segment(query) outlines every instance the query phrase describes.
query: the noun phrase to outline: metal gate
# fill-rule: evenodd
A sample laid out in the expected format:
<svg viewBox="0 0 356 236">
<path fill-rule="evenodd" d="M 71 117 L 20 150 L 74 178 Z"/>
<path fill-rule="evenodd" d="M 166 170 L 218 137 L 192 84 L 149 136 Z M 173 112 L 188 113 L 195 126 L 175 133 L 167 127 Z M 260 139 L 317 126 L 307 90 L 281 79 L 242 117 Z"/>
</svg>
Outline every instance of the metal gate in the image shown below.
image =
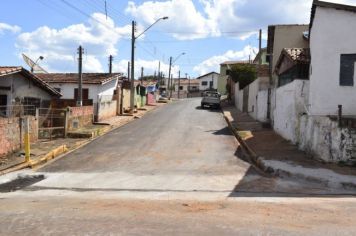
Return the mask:
<svg viewBox="0 0 356 236">
<path fill-rule="evenodd" d="M 62 138 L 66 136 L 66 115 L 67 111 L 68 110 L 64 109 L 39 108 L 38 111 L 38 130 L 39 134 L 38 135 L 39 139 L 45 139 Z"/>
</svg>

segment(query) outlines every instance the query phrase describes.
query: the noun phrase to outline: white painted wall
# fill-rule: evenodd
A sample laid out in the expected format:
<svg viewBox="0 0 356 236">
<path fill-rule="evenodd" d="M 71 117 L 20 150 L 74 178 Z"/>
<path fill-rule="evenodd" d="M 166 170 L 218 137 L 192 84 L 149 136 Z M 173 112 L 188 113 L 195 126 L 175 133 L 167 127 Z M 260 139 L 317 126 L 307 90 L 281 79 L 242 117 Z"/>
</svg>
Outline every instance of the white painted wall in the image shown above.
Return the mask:
<svg viewBox="0 0 356 236">
<path fill-rule="evenodd" d="M 310 87 L 310 110 L 312 115 L 337 115 L 338 104 L 343 105 L 343 114 L 348 115 L 356 115 L 356 78 L 354 78 L 355 86 L 347 87 L 339 85 L 340 61 L 340 54 L 352 54 L 356 53 L 356 13 L 345 11 L 318 7 L 315 14 L 314 23 L 311 32 L 310 44 L 311 50 L 311 64 Z"/>
<path fill-rule="evenodd" d="M 210 89 L 210 82 L 213 81 L 213 89 L 217 89 L 218 87 L 218 82 L 219 74 L 215 73 L 205 76 L 199 78 L 199 82 L 200 82 L 199 86 L 199 90 L 201 91 L 205 90 Z M 203 82 L 206 82 L 207 84 L 208 85 L 203 85 Z"/>
<path fill-rule="evenodd" d="M 268 102 L 268 90 L 262 90 L 260 91 L 259 91 L 257 96 L 256 115 L 256 119 L 261 122 L 267 122 Z"/>
<path fill-rule="evenodd" d="M 240 92 L 239 87 L 239 83 L 234 83 L 235 88 L 234 89 L 235 93 L 234 98 L 234 104 L 237 109 L 240 109 L 238 108 L 239 106 L 239 90 Z"/>
<path fill-rule="evenodd" d="M 286 139 L 294 143 L 299 143 L 299 134 L 300 116 L 304 113 L 306 113 L 306 104 L 308 103 L 309 87 L 309 81 L 301 80 L 294 80 L 293 82 L 278 88 L 276 91 L 276 107 L 274 111 L 274 128 L 276 132 Z"/>
<path fill-rule="evenodd" d="M 244 93 L 243 91 L 245 90 L 241 89 L 243 90 L 238 90 L 237 97 L 238 95 L 238 100 L 237 109 L 241 111 L 243 110 L 243 105 L 244 101 L 243 97 Z"/>
<path fill-rule="evenodd" d="M 248 102 L 248 111 L 249 115 L 253 117 L 255 119 L 257 119 L 257 97 L 259 89 L 260 79 L 256 79 L 255 81 L 248 86 L 249 87 Z"/>
<path fill-rule="evenodd" d="M 98 103 L 99 99 L 99 97 L 103 96 L 101 99 L 102 102 L 106 101 L 110 96 L 106 97 L 104 96 L 106 95 L 113 95 L 117 85 L 118 80 L 113 80 L 109 82 L 102 85 L 98 84 L 83 84 L 82 87 L 84 89 L 89 89 L 89 91 L 88 98 L 93 100 L 93 103 Z M 75 88 L 78 88 L 78 85 L 73 83 L 51 83 L 51 86 L 55 88 L 60 88 L 63 96 L 60 98 L 65 99 L 74 99 L 74 92 Z"/>
<path fill-rule="evenodd" d="M 52 96 L 45 90 L 41 88 L 36 85 L 30 80 L 18 73 L 6 76 L 2 76 L 0 80 L 0 86 L 12 87 L 12 91 L 0 90 L 0 94 L 7 95 L 8 98 L 7 103 L 9 105 L 14 103 L 16 98 L 23 99 L 24 97 L 28 97 L 39 98 L 42 100 L 51 100 Z"/>
</svg>

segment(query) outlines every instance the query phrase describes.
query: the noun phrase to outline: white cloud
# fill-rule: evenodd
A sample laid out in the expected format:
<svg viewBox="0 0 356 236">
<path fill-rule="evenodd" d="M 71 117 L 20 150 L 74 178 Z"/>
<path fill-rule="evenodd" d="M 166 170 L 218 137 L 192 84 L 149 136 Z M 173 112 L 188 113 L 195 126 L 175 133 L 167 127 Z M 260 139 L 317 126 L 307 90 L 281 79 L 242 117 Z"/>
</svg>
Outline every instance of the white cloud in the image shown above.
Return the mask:
<svg viewBox="0 0 356 236">
<path fill-rule="evenodd" d="M 259 0 L 197 0 L 195 4 L 193 0 L 168 0 L 164 1 L 146 1 L 140 5 L 133 2 L 129 2 L 125 12 L 130 14 L 146 24 L 151 24 L 157 19 L 163 16 L 168 16 L 169 20 L 156 26 L 166 32 L 170 33 L 176 38 L 182 40 L 204 38 L 214 36 L 221 36 L 236 38 L 243 40 L 255 34 L 260 28 L 265 29 L 268 25 L 275 24 L 308 24 L 311 10 L 312 0 L 267 0 L 263 1 Z M 356 5 L 355 0 L 335 0 L 332 2 L 347 4 Z"/>
<path fill-rule="evenodd" d="M 253 48 L 249 46 L 244 47 L 241 51 L 236 51 L 230 50 L 225 53 L 221 55 L 214 56 L 202 62 L 192 69 L 200 75 L 201 75 L 214 71 L 219 72 L 219 65 L 225 61 L 248 60 L 250 55 L 251 60 L 253 60 L 256 55 L 256 52 L 258 52 L 258 48 Z"/>
<path fill-rule="evenodd" d="M 113 20 L 109 18 L 107 19 L 102 13 L 94 13 L 86 24 L 79 24 L 73 25 L 60 29 L 54 29 L 44 26 L 38 28 L 32 32 L 21 33 L 18 37 L 16 47 L 22 52 L 27 53 L 31 58 L 36 58 L 40 55 L 46 57 L 41 64 L 50 71 L 76 71 L 77 65 L 76 55 L 78 46 L 82 45 L 85 50 L 83 65 L 84 71 L 93 72 L 99 72 L 103 70 L 100 60 L 108 57 L 110 54 L 115 56 L 117 53 L 116 45 L 121 38 L 129 38 L 131 30 L 130 26 L 116 27 Z"/>
<path fill-rule="evenodd" d="M 164 22 L 160 22 L 156 27 L 161 29 L 166 32 L 174 31 L 172 34 L 175 38 L 183 40 L 190 39 L 204 38 L 216 30 L 213 22 L 204 17 L 202 13 L 197 10 L 194 4 L 191 0 L 172 0 L 163 2 L 153 1 L 147 1 L 138 6 L 134 2 L 130 1 L 125 11 L 136 18 L 141 20 L 148 25 L 154 23 L 158 19 L 164 16 L 168 16 L 170 18 Z"/>
<path fill-rule="evenodd" d="M 5 31 L 9 31 L 13 33 L 18 33 L 22 30 L 21 29 L 19 26 L 15 25 L 10 25 L 5 23 L 1 23 L 0 21 L 0 35 L 5 33 Z"/>
</svg>

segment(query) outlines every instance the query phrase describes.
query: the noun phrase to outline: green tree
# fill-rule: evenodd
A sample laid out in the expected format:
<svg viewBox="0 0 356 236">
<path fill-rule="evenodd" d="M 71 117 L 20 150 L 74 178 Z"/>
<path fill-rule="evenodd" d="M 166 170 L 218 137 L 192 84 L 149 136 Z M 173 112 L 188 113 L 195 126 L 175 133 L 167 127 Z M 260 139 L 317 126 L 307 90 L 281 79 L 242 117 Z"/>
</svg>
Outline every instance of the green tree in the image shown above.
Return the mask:
<svg viewBox="0 0 356 236">
<path fill-rule="evenodd" d="M 255 80 L 256 80 L 257 77 L 256 72 L 256 65 L 252 64 L 235 64 L 237 65 L 232 65 L 230 70 L 229 73 L 229 74 L 231 78 L 234 82 L 239 82 L 239 86 L 241 90 L 242 89 L 247 86 Z"/>
</svg>

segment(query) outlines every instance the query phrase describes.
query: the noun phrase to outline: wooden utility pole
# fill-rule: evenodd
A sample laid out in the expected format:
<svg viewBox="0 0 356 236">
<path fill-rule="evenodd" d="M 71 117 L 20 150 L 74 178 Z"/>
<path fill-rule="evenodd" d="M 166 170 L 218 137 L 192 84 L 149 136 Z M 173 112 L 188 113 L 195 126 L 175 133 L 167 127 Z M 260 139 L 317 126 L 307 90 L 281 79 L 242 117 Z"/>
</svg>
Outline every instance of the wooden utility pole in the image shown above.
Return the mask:
<svg viewBox="0 0 356 236">
<path fill-rule="evenodd" d="M 109 74 L 112 74 L 112 67 L 113 57 L 111 54 L 109 57 Z"/>
<path fill-rule="evenodd" d="M 178 99 L 180 99 L 180 70 L 178 73 Z"/>
<path fill-rule="evenodd" d="M 262 29 L 260 29 L 259 32 L 259 54 L 260 52 L 261 54 L 262 46 Z M 263 64 L 262 63 L 262 59 L 261 55 L 260 53 L 259 59 L 259 65 Z"/>
<path fill-rule="evenodd" d="M 171 71 L 172 61 L 172 57 L 170 57 L 169 68 L 169 70 L 168 77 L 169 75 L 168 79 L 168 83 L 167 88 L 169 91 L 169 99 L 171 98 L 171 94 L 172 92 L 170 86 L 172 78 L 171 77 Z"/>
<path fill-rule="evenodd" d="M 81 107 L 83 103 L 82 98 L 82 58 L 83 50 L 82 46 L 79 46 L 78 51 L 79 56 L 78 61 L 78 93 L 77 102 L 77 106 Z"/>
<path fill-rule="evenodd" d="M 130 80 L 130 62 L 128 62 L 128 66 L 127 70 L 128 80 Z"/>
<path fill-rule="evenodd" d="M 141 85 L 143 85 L 143 77 L 144 69 L 145 68 L 141 67 Z"/>
</svg>

